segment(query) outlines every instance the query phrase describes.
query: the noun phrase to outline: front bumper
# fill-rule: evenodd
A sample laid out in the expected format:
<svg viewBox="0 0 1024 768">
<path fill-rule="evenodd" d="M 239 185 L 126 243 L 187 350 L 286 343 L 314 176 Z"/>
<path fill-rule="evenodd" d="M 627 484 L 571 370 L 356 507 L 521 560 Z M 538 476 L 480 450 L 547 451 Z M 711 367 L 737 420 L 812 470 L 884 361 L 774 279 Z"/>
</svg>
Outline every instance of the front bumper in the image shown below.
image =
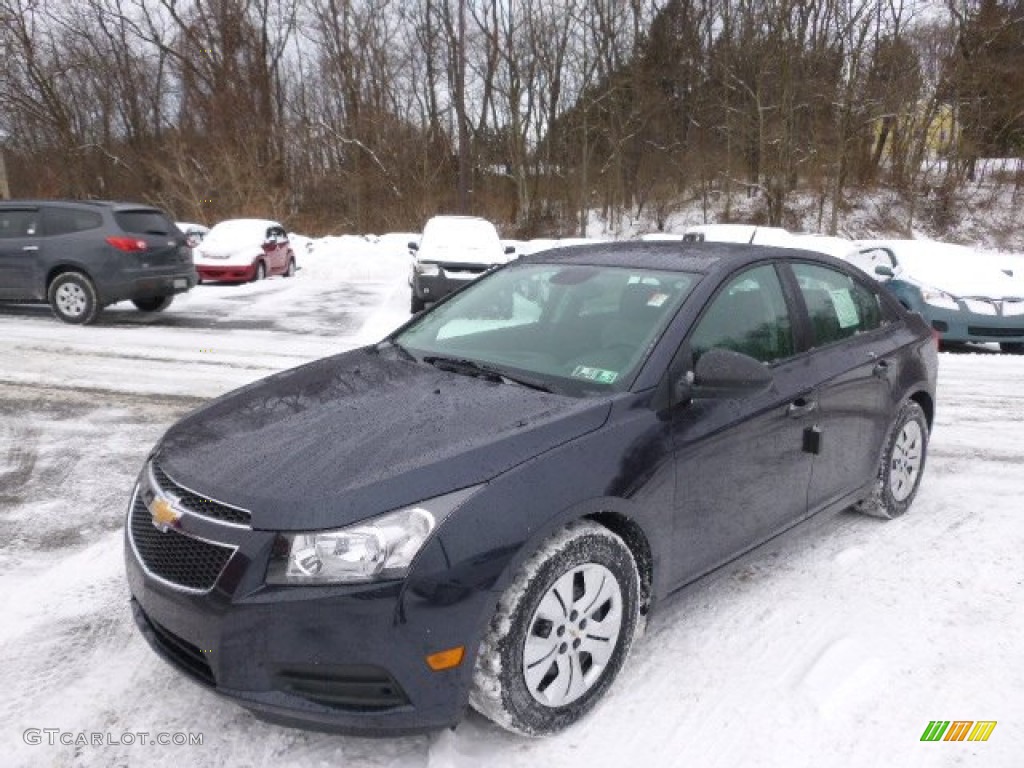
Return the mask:
<svg viewBox="0 0 1024 768">
<path fill-rule="evenodd" d="M 469 272 L 461 272 L 449 273 L 442 268 L 438 275 L 425 276 L 413 271 L 411 285 L 413 294 L 420 299 L 427 302 L 436 302 L 465 285 L 480 277 L 484 272 L 475 273 Z"/>
<path fill-rule="evenodd" d="M 251 263 L 247 265 L 228 265 L 216 266 L 205 264 L 197 264 L 196 268 L 200 279 L 205 281 L 222 282 L 250 282 L 256 277 L 256 263 Z"/>
<path fill-rule="evenodd" d="M 963 309 L 953 310 L 926 305 L 920 310 L 931 327 L 938 332 L 942 341 L 949 342 L 1000 342 L 1005 343 L 1024 342 L 1024 314 L 999 314 L 1006 311 L 1009 302 L 1000 302 L 992 314 L 984 314 Z"/>
<path fill-rule="evenodd" d="M 126 567 L 134 619 L 145 639 L 162 658 L 194 680 L 274 723 L 347 733 L 381 735 L 439 729 L 458 723 L 467 708 L 474 653 L 482 630 L 480 618 L 493 609 L 493 595 L 484 591 L 444 589 L 435 579 L 413 579 L 362 585 L 318 587 L 268 587 L 262 583 L 275 534 L 195 519 L 183 522 L 182 528 L 148 536 L 190 537 L 232 550 L 208 589 L 197 581 L 185 589 L 153 572 L 166 566 L 148 548 L 145 566 L 135 541 L 152 522 L 145 505 L 136 496 L 125 528 Z M 461 666 L 439 672 L 429 669 L 425 656 L 462 644 L 468 649 Z M 427 552 L 427 561 L 439 561 Z"/>
</svg>

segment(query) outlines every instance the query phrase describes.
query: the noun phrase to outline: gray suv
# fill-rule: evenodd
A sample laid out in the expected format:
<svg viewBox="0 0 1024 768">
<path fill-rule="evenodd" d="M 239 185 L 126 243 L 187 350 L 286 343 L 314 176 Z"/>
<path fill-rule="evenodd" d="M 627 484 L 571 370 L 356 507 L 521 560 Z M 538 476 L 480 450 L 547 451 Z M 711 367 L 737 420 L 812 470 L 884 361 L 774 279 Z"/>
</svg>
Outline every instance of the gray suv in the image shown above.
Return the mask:
<svg viewBox="0 0 1024 768">
<path fill-rule="evenodd" d="M 197 275 L 185 236 L 162 210 L 137 203 L 54 201 L 0 201 L 0 301 L 26 302 L 47 301 L 58 319 L 74 324 L 92 323 L 104 306 L 130 299 L 140 311 L 159 312 L 170 304 L 175 294 L 187 291 L 197 284 Z"/>
</svg>

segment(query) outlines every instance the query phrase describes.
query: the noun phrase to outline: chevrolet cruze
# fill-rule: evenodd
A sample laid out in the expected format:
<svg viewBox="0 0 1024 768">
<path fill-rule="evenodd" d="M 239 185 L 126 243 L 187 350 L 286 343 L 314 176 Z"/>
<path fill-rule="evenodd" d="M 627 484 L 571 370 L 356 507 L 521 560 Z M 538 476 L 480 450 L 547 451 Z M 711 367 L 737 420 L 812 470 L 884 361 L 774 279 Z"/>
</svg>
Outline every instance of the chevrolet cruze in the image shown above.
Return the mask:
<svg viewBox="0 0 1024 768">
<path fill-rule="evenodd" d="M 508 729 L 531 736 L 557 732 L 584 716 L 611 686 L 651 610 L 670 593 L 815 513 L 853 508 L 887 518 L 905 513 L 919 489 L 935 407 L 936 347 L 930 328 L 863 273 L 831 257 L 796 250 L 733 244 L 632 242 L 564 248 L 521 258 L 456 292 L 379 343 L 287 371 L 223 396 L 173 425 L 148 456 L 132 493 L 125 528 L 127 573 L 136 624 L 156 652 L 191 678 L 271 721 L 361 733 L 382 733 L 452 726 L 472 707 Z"/>
</svg>

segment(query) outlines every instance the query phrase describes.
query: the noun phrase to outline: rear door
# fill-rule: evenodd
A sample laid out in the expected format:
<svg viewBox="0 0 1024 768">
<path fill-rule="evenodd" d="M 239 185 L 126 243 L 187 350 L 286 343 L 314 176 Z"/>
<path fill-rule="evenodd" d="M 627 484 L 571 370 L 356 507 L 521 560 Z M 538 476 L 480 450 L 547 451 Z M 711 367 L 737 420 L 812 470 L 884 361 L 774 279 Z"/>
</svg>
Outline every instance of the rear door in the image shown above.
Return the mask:
<svg viewBox="0 0 1024 768">
<path fill-rule="evenodd" d="M 15 207 L 5 206 L 0 209 L 0 299 L 22 300 L 43 299 L 40 254 L 42 244 L 39 230 L 39 210 L 35 207 L 23 206 Z"/>
<path fill-rule="evenodd" d="M 798 292 L 807 309 L 810 363 L 822 382 L 819 392 L 820 432 L 808 496 L 808 509 L 815 510 L 838 500 L 871 482 L 877 470 L 878 453 L 893 415 L 893 386 L 899 375 L 900 323 L 888 311 L 878 295 L 876 286 L 862 283 L 840 269 L 816 263 L 793 261 L 791 267 Z"/>
</svg>

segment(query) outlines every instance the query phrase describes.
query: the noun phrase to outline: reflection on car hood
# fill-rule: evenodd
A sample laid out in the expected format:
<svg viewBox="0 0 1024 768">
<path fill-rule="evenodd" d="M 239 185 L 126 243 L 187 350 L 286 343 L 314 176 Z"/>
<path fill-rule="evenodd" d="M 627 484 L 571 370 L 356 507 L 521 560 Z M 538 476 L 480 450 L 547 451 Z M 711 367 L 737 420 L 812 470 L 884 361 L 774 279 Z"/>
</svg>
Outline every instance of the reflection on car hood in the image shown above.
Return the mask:
<svg viewBox="0 0 1024 768">
<path fill-rule="evenodd" d="M 385 359 L 369 348 L 328 358 L 277 375 L 221 397 L 173 426 L 162 441 L 158 460 L 162 468 L 179 483 L 212 498 L 251 510 L 253 527 L 283 530 L 309 530 L 336 527 L 428 498 L 485 481 L 541 453 L 595 429 L 605 422 L 610 406 L 606 399 L 578 399 L 453 374 L 413 361 Z"/>
</svg>

